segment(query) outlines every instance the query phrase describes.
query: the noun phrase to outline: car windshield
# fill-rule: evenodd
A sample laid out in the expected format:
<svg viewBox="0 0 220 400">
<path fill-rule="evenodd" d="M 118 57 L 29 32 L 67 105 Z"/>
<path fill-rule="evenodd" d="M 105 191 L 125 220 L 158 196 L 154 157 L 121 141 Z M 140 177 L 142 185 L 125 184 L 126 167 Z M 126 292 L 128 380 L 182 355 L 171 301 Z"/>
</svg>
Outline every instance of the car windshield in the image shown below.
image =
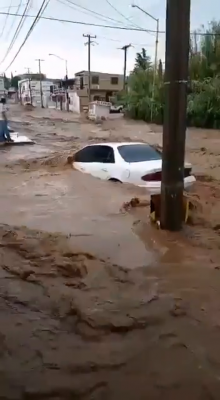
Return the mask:
<svg viewBox="0 0 220 400">
<path fill-rule="evenodd" d="M 161 160 L 162 156 L 161 153 L 152 147 L 146 144 L 135 144 L 131 145 L 124 145 L 118 146 L 118 150 L 121 156 L 126 162 L 131 163 L 149 161 L 157 160 Z"/>
</svg>

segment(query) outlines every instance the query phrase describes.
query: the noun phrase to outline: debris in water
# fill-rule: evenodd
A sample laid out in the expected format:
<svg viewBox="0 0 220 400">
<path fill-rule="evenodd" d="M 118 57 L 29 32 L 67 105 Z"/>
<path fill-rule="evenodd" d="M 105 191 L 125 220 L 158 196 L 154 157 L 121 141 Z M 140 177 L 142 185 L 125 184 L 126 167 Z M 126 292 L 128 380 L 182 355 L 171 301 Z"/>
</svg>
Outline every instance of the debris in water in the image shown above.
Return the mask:
<svg viewBox="0 0 220 400">
<path fill-rule="evenodd" d="M 150 201 L 148 200 L 139 200 L 141 199 L 134 197 L 136 198 L 132 198 L 129 202 L 124 202 L 120 210 L 121 211 L 128 211 L 132 208 L 142 207 L 146 207 L 150 205 Z"/>
</svg>

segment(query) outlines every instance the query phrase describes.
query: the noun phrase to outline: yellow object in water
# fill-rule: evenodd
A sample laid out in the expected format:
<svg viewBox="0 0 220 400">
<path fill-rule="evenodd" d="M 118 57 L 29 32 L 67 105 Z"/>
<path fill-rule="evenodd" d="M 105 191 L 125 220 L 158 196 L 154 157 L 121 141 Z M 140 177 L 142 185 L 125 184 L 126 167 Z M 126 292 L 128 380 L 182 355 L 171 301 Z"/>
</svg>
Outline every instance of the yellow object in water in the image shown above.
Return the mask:
<svg viewBox="0 0 220 400">
<path fill-rule="evenodd" d="M 151 196 L 150 207 L 150 220 L 157 225 L 158 229 L 160 226 L 160 219 L 161 199 L 161 195 L 159 194 L 155 195 L 153 195 Z M 188 220 L 189 219 L 190 203 L 190 202 L 187 196 L 185 194 L 183 197 L 183 220 L 186 224 Z"/>
</svg>

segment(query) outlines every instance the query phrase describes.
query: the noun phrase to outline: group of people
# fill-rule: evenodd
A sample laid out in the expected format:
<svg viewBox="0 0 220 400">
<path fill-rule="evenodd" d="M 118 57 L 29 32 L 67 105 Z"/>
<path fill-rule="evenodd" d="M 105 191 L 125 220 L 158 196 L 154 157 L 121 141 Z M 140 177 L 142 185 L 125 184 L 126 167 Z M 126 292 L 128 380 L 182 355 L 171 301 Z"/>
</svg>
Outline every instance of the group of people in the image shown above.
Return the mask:
<svg viewBox="0 0 220 400">
<path fill-rule="evenodd" d="M 9 133 L 7 117 L 6 112 L 6 100 L 3 96 L 0 101 L 0 142 L 11 142 L 12 140 Z"/>
</svg>

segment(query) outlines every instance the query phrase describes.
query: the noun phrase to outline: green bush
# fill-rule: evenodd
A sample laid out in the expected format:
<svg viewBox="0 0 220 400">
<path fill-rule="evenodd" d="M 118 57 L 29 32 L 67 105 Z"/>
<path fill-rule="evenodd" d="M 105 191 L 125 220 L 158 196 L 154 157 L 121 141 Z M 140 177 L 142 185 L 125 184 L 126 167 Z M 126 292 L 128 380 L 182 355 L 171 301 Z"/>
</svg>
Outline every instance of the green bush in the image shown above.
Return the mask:
<svg viewBox="0 0 220 400">
<path fill-rule="evenodd" d="M 188 125 L 204 128 L 213 128 L 220 129 L 220 24 L 214 21 L 209 24 L 208 28 L 200 33 L 208 33 L 208 35 L 199 36 L 195 34 L 191 42 L 189 61 L 189 66 L 190 92 L 187 99 L 187 121 Z M 127 113 L 131 118 L 143 120 L 147 122 L 151 121 L 159 124 L 163 123 L 164 101 L 163 72 L 162 63 L 160 60 L 156 74 L 149 57 L 143 48 L 141 53 L 137 53 L 134 69 L 131 73 L 128 80 L 127 91 L 119 94 L 117 99 L 127 108 Z"/>
</svg>

